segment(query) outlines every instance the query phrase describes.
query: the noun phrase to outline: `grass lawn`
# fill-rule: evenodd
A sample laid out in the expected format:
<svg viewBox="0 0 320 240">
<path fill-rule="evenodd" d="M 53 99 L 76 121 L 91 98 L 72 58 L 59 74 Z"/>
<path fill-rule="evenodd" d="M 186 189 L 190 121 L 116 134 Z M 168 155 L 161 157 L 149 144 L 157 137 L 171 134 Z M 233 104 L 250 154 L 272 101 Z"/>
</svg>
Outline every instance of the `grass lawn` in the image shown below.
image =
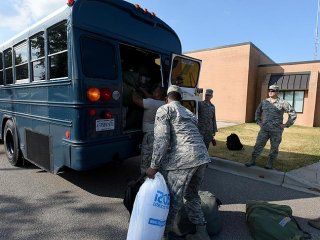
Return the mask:
<svg viewBox="0 0 320 240">
<path fill-rule="evenodd" d="M 312 164 L 320 161 L 320 128 L 305 127 L 299 126 L 294 126 L 285 129 L 282 138 L 279 150 L 278 159 L 273 164 L 274 168 L 281 171 L 288 171 Z M 215 156 L 224 159 L 244 163 L 250 160 L 252 151 L 254 146 L 259 129 L 260 129 L 258 125 L 254 123 L 247 123 L 229 127 L 220 128 L 216 136 L 217 145 L 213 147 L 210 143 L 209 152 L 210 156 Z M 236 133 L 244 146 L 244 150 L 238 151 L 231 151 L 226 148 L 226 137 L 232 133 Z M 270 147 L 269 140 L 257 161 L 257 165 L 262 167 L 266 165 Z"/>
</svg>

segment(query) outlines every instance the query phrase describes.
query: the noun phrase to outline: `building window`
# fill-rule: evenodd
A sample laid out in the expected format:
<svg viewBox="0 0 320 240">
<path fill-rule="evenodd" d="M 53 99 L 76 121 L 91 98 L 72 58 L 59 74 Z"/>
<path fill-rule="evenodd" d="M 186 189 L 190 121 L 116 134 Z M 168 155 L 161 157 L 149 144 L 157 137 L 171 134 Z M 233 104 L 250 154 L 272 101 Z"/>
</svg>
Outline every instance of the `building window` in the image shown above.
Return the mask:
<svg viewBox="0 0 320 240">
<path fill-rule="evenodd" d="M 304 91 L 280 91 L 279 93 L 279 97 L 282 98 L 288 102 L 294 108 L 297 113 L 301 113 L 303 112 L 304 100 Z"/>
<path fill-rule="evenodd" d="M 64 78 L 68 77 L 68 63 L 67 40 L 67 25 L 66 21 L 63 22 L 49 29 L 48 30 L 49 55 L 50 79 Z"/>
<path fill-rule="evenodd" d="M 44 38 L 44 34 L 45 33 L 41 32 L 30 38 L 31 59 L 31 68 L 33 81 L 37 81 L 44 80 L 46 79 L 45 64 Z"/>
</svg>

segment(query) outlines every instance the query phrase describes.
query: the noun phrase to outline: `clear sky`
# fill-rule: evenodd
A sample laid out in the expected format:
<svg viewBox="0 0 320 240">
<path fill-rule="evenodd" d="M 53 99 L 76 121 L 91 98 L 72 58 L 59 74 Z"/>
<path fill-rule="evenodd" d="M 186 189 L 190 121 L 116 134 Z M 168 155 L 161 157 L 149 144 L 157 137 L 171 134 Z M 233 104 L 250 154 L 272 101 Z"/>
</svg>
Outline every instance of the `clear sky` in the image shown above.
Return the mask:
<svg viewBox="0 0 320 240">
<path fill-rule="evenodd" d="M 317 11 L 318 0 L 200 0 L 196 1 L 192 0 L 129 0 L 128 2 L 137 3 L 142 7 L 154 12 L 177 32 L 181 40 L 184 52 L 247 42 L 251 42 L 277 63 L 314 60 Z M 0 44 L 4 42 L 28 26 L 66 3 L 66 0 L 0 0 Z M 320 60 L 320 46 L 319 48 L 316 60 Z"/>
</svg>

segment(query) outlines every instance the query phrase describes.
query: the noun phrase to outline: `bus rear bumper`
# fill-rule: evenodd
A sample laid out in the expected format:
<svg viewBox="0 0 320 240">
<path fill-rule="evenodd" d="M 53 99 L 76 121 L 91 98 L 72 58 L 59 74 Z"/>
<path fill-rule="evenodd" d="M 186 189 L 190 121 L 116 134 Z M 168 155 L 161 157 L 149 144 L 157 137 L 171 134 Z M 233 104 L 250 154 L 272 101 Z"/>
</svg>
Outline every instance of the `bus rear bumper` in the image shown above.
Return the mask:
<svg viewBox="0 0 320 240">
<path fill-rule="evenodd" d="M 116 141 L 105 143 L 100 143 L 83 146 L 71 146 L 71 157 L 70 168 L 80 171 L 88 170 L 100 167 L 112 161 L 122 160 L 131 157 L 136 156 L 140 154 L 139 144 L 141 143 L 141 138 L 131 139 L 124 141 Z"/>
</svg>

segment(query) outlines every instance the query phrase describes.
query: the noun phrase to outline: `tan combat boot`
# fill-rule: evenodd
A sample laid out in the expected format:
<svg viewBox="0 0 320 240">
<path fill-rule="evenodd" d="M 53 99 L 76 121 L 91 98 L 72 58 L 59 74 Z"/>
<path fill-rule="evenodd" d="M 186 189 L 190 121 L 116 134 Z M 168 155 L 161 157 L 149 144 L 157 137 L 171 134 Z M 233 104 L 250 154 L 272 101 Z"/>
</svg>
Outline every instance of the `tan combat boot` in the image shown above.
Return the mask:
<svg viewBox="0 0 320 240">
<path fill-rule="evenodd" d="M 210 238 L 207 231 L 206 226 L 207 225 L 197 225 L 196 228 L 196 233 L 191 235 L 192 234 L 190 234 L 186 236 L 186 240 L 210 240 Z"/>
</svg>

